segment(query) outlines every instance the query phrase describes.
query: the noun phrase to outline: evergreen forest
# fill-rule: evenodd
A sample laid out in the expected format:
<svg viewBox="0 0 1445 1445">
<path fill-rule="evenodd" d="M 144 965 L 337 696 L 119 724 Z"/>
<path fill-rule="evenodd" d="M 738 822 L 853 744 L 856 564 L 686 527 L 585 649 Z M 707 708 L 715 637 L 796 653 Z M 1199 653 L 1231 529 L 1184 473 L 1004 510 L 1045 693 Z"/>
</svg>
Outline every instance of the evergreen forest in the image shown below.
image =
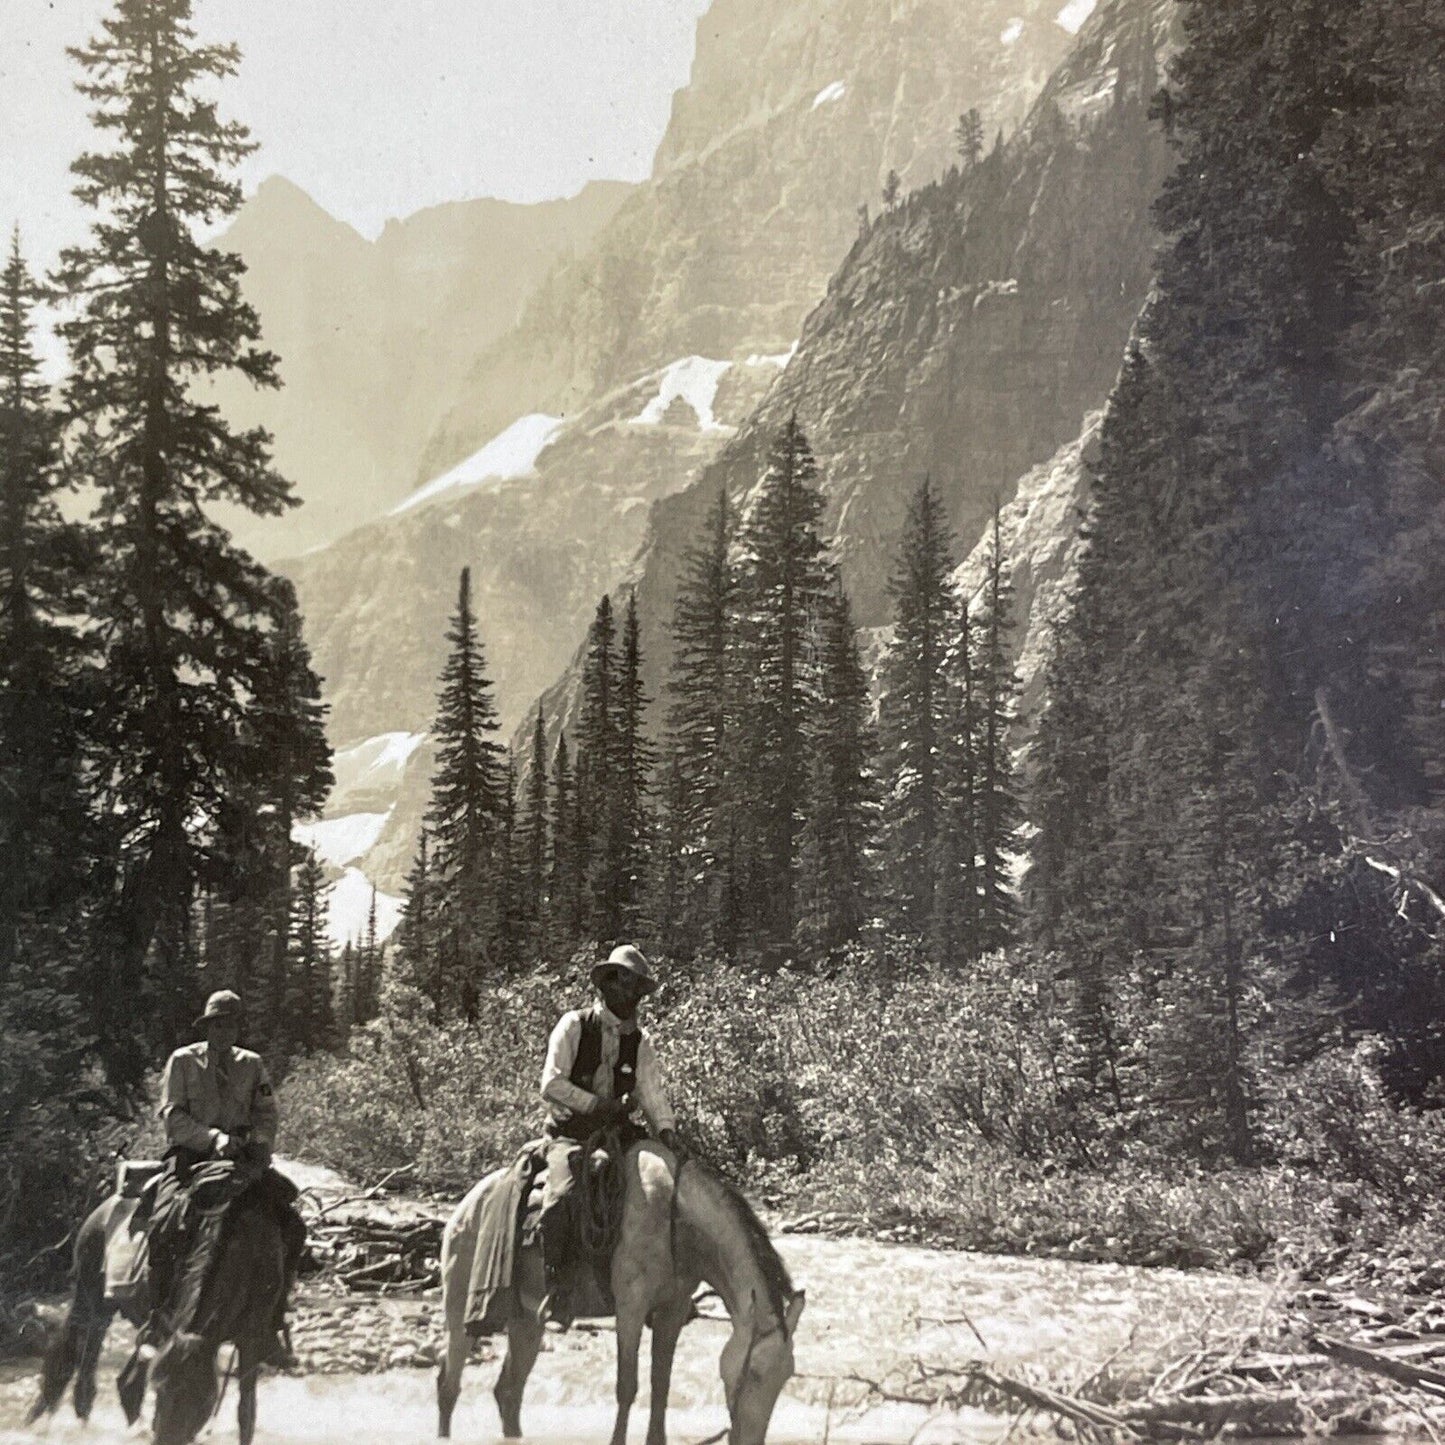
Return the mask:
<svg viewBox="0 0 1445 1445">
<path fill-rule="evenodd" d="M 71 55 L 95 134 L 72 168 L 91 234 L 43 278 L 26 263 L 22 220 L 0 277 L 0 1129 L 0 1251 L 17 1283 L 55 1275 L 57 1241 L 95 1196 L 117 1149 L 151 1147 L 154 1076 L 212 988 L 235 987 L 248 1002 L 248 1038 L 281 1076 L 290 1151 L 365 1173 L 409 1165 L 438 1188 L 466 1186 L 529 1135 L 547 1030 L 585 995 L 585 967 L 618 941 L 641 945 L 665 979 L 649 1017 L 691 1147 L 772 1200 L 805 1199 L 871 1216 L 948 1217 L 964 1243 L 1023 1250 L 1066 1246 L 1155 1264 L 1265 1260 L 1349 1184 L 1359 1229 L 1385 1236 L 1445 1182 L 1445 218 L 1445 36 L 1434 0 L 1180 0 L 1184 42 L 1152 104 L 1178 162 L 1158 201 L 1156 278 L 1103 419 L 1071 608 L 1052 639 L 1041 706 L 1025 715 L 1014 668 L 1018 629 L 1003 497 L 995 498 L 979 587 L 958 582 L 972 539 L 952 535 L 936 478 L 899 478 L 907 520 L 891 542 L 890 627 L 859 630 L 828 517 L 828 472 L 796 417 L 776 431 L 751 490 L 718 490 L 677 581 L 664 686 L 648 696 L 638 595 L 624 588 L 598 599 L 573 693 L 508 746 L 468 570 L 460 571 L 434 710 L 435 773 L 396 934 L 331 943 L 324 868 L 293 836 L 333 787 L 325 709 L 292 585 L 234 545 L 217 509 L 277 515 L 295 503 L 262 431 L 233 428 L 206 396 L 221 373 L 276 387 L 279 366 L 241 292 L 241 261 L 205 240 L 242 202 L 236 171 L 252 143 L 216 102 L 240 55 L 196 36 L 190 0 L 116 0 L 94 39 Z M 60 385 L 41 377 L 36 328 L 53 309 L 69 361 Z M 966 168 L 984 164 L 980 115 L 966 114 L 955 138 Z"/>
</svg>

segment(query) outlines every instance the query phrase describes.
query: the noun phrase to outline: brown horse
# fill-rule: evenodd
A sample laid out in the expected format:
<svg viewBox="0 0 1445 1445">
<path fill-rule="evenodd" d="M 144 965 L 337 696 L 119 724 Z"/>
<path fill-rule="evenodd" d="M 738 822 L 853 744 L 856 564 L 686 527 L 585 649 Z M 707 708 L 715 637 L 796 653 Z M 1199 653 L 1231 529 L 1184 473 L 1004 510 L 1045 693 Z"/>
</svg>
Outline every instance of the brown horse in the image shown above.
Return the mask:
<svg viewBox="0 0 1445 1445">
<path fill-rule="evenodd" d="M 203 1285 L 192 1318 L 161 1345 L 153 1364 L 156 1398 L 153 1426 L 154 1445 L 189 1445 L 209 1419 L 218 1399 L 217 1356 L 222 1343 L 232 1342 L 238 1350 L 238 1419 L 241 1445 L 251 1445 L 256 1419 L 256 1381 L 279 1295 L 285 1285 L 285 1249 L 279 1225 L 265 1205 L 241 1199 L 225 1218 L 218 1254 Z M 117 1313 L 138 1326 L 147 1310 L 143 1300 L 119 1306 L 105 1297 L 105 1258 L 108 1241 L 135 1203 L 112 1196 L 96 1208 L 81 1227 L 74 1250 L 74 1294 L 59 1336 L 47 1352 L 42 1369 L 40 1393 L 28 1416 L 31 1421 L 56 1408 L 73 1374 L 75 1381 L 73 1400 L 78 1417 L 88 1419 L 96 1394 L 96 1370 L 107 1327 Z M 146 1356 L 137 1349 L 119 1375 L 120 1398 L 128 1421 L 133 1424 L 139 1415 L 151 1367 Z"/>
<path fill-rule="evenodd" d="M 743 1195 L 695 1162 L 681 1161 L 663 1146 L 649 1141 L 630 1148 L 623 1162 L 626 1191 L 619 1237 L 610 1270 L 617 1311 L 617 1412 L 612 1445 L 624 1445 L 630 1409 L 637 1391 L 640 1340 L 644 1323 L 651 1325 L 651 1405 L 647 1445 L 665 1445 L 665 1415 L 674 1353 L 681 1330 L 693 1314 L 693 1293 L 704 1280 L 723 1298 L 734 1330 L 719 1359 L 730 1420 L 729 1445 L 763 1445 L 776 1399 L 793 1370 L 793 1336 L 805 1301 Z M 447 1353 L 438 1373 L 439 1436 L 447 1439 L 469 1349 L 464 1319 L 481 1202 L 502 1176 L 500 1170 L 484 1178 L 454 1211 L 443 1237 L 442 1268 Z M 508 1349 L 494 1392 L 506 1438 L 520 1437 L 522 1392 L 543 1338 L 538 1309 L 545 1289 L 540 1251 L 527 1247 L 516 1254 L 515 1310 L 508 1324 Z"/>
</svg>

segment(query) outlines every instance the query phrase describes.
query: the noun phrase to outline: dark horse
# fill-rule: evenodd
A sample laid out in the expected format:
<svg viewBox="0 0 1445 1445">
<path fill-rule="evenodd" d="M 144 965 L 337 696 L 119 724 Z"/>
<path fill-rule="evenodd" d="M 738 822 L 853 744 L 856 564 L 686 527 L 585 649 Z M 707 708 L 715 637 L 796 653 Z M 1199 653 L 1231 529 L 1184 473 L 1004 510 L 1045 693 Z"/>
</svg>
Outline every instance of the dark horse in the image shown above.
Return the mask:
<svg viewBox="0 0 1445 1445">
<path fill-rule="evenodd" d="M 156 1397 L 153 1427 L 154 1445 L 189 1445 L 214 1412 L 219 1396 L 217 1357 L 221 1344 L 231 1342 L 238 1348 L 238 1420 L 241 1445 L 250 1445 L 255 1429 L 257 1376 L 279 1296 L 285 1285 L 285 1250 L 280 1227 L 265 1204 L 244 1195 L 227 1210 L 214 1260 L 190 1316 L 161 1345 L 152 1363 Z M 137 1326 L 143 1317 L 144 1304 L 120 1306 L 105 1298 L 105 1257 L 108 1239 L 123 1222 L 118 1215 L 134 1202 L 111 1197 L 96 1208 L 81 1227 L 74 1249 L 74 1295 L 61 1332 L 44 1357 L 40 1395 L 30 1411 L 29 1420 L 54 1410 L 73 1374 L 75 1411 L 82 1420 L 88 1419 L 96 1394 L 96 1369 L 106 1330 L 117 1311 Z M 118 1382 L 122 1405 L 129 1423 L 138 1419 L 151 1366 L 138 1350 L 123 1368 Z"/>
</svg>

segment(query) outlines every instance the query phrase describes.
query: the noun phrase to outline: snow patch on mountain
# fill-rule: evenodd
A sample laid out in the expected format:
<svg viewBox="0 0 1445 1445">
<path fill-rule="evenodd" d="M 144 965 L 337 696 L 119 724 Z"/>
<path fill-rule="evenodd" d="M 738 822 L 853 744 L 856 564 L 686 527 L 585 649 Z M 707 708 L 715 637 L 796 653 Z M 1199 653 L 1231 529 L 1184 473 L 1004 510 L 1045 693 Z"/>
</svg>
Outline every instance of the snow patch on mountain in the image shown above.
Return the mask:
<svg viewBox="0 0 1445 1445">
<path fill-rule="evenodd" d="M 426 484 L 392 509 L 391 515 L 398 515 L 453 491 L 472 488 L 484 483 L 519 479 L 532 475 L 542 451 L 556 439 L 564 424 L 564 418 L 540 413 L 532 413 L 521 417 L 464 461 Z"/>
<path fill-rule="evenodd" d="M 845 81 L 839 80 L 827 85 L 817 93 L 812 103 L 812 109 L 841 100 L 845 96 L 847 88 Z"/>
<path fill-rule="evenodd" d="M 327 930 L 333 946 L 340 948 L 349 942 L 355 944 L 364 941 L 373 897 L 373 885 L 361 870 L 349 866 L 327 892 Z M 383 942 L 395 931 L 403 911 L 403 900 L 376 889 L 375 894 L 377 942 Z"/>
<path fill-rule="evenodd" d="M 1097 6 L 1097 0 L 1069 0 L 1056 16 L 1056 23 L 1071 34 L 1077 34 Z"/>
<path fill-rule="evenodd" d="M 427 734 L 397 731 L 380 734 L 350 747 L 338 750 L 333 756 L 333 773 L 337 792 L 360 786 L 383 786 L 397 780 L 411 756 L 426 738 Z"/>
<path fill-rule="evenodd" d="M 1022 18 L 1016 17 L 1009 21 L 1000 36 L 1000 42 L 1005 46 L 1010 46 L 1016 43 L 1023 35 L 1025 28 L 1025 23 Z"/>
<path fill-rule="evenodd" d="M 723 432 L 729 429 L 716 420 L 713 409 L 719 385 L 723 377 L 732 367 L 731 361 L 710 359 L 695 355 L 676 360 L 657 374 L 658 389 L 655 395 L 632 421 L 633 425 L 656 425 L 662 422 L 670 406 L 680 398 L 692 409 L 702 432 Z"/>
<path fill-rule="evenodd" d="M 365 855 L 376 844 L 390 815 L 390 810 L 383 812 L 361 812 L 312 823 L 298 823 L 293 826 L 292 835 L 294 841 L 314 852 L 321 863 L 328 866 L 340 868 Z"/>
<path fill-rule="evenodd" d="M 771 366 L 781 370 L 786 369 L 796 354 L 798 347 L 796 339 L 786 352 L 765 354 L 759 353 L 752 353 L 746 358 L 745 365 L 749 367 Z"/>
</svg>

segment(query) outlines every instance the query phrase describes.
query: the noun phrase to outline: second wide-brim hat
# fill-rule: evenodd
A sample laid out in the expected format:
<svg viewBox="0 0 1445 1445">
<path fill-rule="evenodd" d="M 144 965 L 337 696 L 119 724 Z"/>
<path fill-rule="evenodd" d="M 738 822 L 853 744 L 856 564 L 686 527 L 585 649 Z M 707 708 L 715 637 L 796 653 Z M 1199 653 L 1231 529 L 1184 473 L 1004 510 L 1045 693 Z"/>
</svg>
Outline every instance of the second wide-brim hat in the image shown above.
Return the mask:
<svg viewBox="0 0 1445 1445">
<path fill-rule="evenodd" d="M 616 970 L 628 973 L 643 986 L 645 992 L 649 993 L 655 990 L 658 983 L 645 956 L 633 945 L 622 945 L 613 949 L 607 959 L 594 964 L 589 973 L 594 985 L 605 971 Z"/>
<path fill-rule="evenodd" d="M 237 993 L 231 990 L 218 990 L 209 996 L 204 1010 L 194 1021 L 196 1027 L 201 1028 L 210 1020 L 230 1018 L 241 1021 L 244 1011 L 242 1001 Z"/>
</svg>

